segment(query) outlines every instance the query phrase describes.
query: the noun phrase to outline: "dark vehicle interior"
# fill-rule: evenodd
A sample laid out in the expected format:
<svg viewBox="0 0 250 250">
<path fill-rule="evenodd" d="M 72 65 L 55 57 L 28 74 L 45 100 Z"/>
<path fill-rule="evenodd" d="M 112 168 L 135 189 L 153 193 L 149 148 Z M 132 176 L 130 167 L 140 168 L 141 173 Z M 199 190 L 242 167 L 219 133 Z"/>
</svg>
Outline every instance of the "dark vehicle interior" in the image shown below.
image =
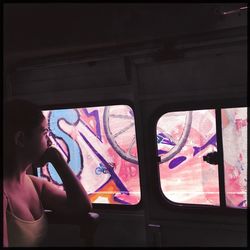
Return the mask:
<svg viewBox="0 0 250 250">
<path fill-rule="evenodd" d="M 93 203 L 93 210 L 85 221 L 76 221 L 70 218 L 61 218 L 51 211 L 46 211 L 50 223 L 48 239 L 44 242 L 44 246 L 141 247 L 247 247 L 247 182 L 248 177 L 247 148 L 247 52 L 247 3 L 58 3 L 6 3 L 3 7 L 3 100 L 15 97 L 29 100 L 39 105 L 50 119 L 60 109 L 78 110 L 85 123 L 74 125 L 80 131 L 84 131 L 79 143 L 82 154 L 84 165 L 81 175 Z M 225 122 L 225 130 L 221 129 L 227 116 L 236 112 L 241 132 L 231 139 L 233 133 Z M 48 167 L 45 173 L 30 169 L 32 174 L 53 179 L 56 186 L 57 178 Z M 235 148 L 241 153 L 242 167 L 234 165 L 231 157 Z M 62 145 L 68 145 L 68 150 L 73 150 L 74 144 L 69 139 L 59 140 L 59 131 L 56 140 Z M 172 132 L 168 132 L 167 113 L 175 127 Z M 69 124 L 64 121 L 60 125 L 67 131 Z M 91 172 L 90 166 L 95 163 L 95 174 Z M 99 112 L 100 121 L 93 115 Z M 173 147 L 169 153 L 165 145 Z M 127 141 L 127 150 L 121 149 Z M 135 126 L 133 132 L 129 133 L 131 126 Z M 127 123 L 129 118 L 133 119 L 131 124 Z"/>
</svg>

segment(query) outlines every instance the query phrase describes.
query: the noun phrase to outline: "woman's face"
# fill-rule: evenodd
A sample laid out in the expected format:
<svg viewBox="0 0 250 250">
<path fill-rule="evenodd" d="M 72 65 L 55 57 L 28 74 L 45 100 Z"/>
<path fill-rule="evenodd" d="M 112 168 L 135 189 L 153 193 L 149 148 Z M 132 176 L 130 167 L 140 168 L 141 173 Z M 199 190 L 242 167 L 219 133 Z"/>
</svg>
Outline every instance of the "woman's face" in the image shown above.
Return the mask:
<svg viewBox="0 0 250 250">
<path fill-rule="evenodd" d="M 32 161 L 33 162 L 39 159 L 46 150 L 51 144 L 51 141 L 48 136 L 48 126 L 47 121 L 45 118 L 40 125 L 32 130 L 32 133 L 27 143 L 27 145 L 26 149 L 28 150 L 27 153 Z"/>
</svg>

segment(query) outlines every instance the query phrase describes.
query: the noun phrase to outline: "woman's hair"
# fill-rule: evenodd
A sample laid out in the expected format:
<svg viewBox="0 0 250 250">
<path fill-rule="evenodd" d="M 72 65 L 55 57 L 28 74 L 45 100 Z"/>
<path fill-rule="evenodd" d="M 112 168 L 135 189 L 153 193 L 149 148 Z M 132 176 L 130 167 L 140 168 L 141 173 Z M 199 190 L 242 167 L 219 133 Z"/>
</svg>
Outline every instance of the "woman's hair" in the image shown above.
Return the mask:
<svg viewBox="0 0 250 250">
<path fill-rule="evenodd" d="M 4 134 L 3 132 L 4 139 L 4 156 L 7 161 L 12 158 L 9 158 L 13 155 L 11 154 L 15 154 L 15 149 L 14 138 L 17 131 L 22 131 L 26 134 L 31 134 L 32 130 L 41 124 L 44 119 L 44 116 L 40 108 L 36 105 L 26 100 L 20 99 L 12 99 L 4 103 Z"/>
</svg>

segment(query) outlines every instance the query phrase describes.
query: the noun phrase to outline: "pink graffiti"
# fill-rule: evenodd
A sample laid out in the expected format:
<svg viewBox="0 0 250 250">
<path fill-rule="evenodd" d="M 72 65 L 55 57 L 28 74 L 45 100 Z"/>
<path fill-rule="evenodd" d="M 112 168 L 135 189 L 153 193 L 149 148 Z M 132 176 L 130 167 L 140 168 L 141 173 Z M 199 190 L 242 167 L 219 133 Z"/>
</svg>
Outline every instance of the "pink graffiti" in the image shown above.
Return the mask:
<svg viewBox="0 0 250 250">
<path fill-rule="evenodd" d="M 173 159 L 160 165 L 160 173 L 162 190 L 166 197 L 175 202 L 182 203 L 200 204 L 219 205 L 219 194 L 218 173 L 218 169 L 216 165 L 211 165 L 203 161 L 203 156 L 216 149 L 216 143 L 214 142 L 215 128 L 214 124 L 215 122 L 215 112 L 210 111 L 204 112 L 206 113 L 193 112 L 193 123 L 186 143 L 180 152 L 174 156 L 174 159 L 182 159 L 178 166 L 174 168 L 169 168 L 170 164 L 172 163 Z M 174 138 L 179 138 L 183 130 L 180 126 L 174 132 L 168 131 L 168 133 Z"/>
<path fill-rule="evenodd" d="M 242 120 L 244 119 L 235 119 L 236 130 L 239 131 L 241 130 L 239 129 L 241 129 L 246 126 L 247 126 L 247 119 Z"/>
</svg>

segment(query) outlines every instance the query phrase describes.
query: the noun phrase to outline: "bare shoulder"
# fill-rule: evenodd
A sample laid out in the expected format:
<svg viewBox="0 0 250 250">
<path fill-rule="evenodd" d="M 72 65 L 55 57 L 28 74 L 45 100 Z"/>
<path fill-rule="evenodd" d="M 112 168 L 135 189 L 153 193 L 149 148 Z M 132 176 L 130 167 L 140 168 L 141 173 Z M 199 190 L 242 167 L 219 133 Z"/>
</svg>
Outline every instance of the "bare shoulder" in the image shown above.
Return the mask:
<svg viewBox="0 0 250 250">
<path fill-rule="evenodd" d="M 35 186 L 39 191 L 37 192 L 40 192 L 40 196 L 43 206 L 44 209 L 52 210 L 65 215 L 66 214 L 72 214 L 72 208 L 68 206 L 67 197 L 65 190 L 61 190 L 53 185 L 52 183 L 45 179 L 30 175 L 30 178 L 33 182 Z"/>
<path fill-rule="evenodd" d="M 28 175 L 34 184 L 36 188 L 36 190 L 37 188 L 42 195 L 42 192 L 47 195 L 48 192 L 58 193 L 63 194 L 66 192 L 61 190 L 60 190 L 53 185 L 52 183 L 47 180 L 43 178 L 38 177 L 33 175 Z"/>
<path fill-rule="evenodd" d="M 40 193 L 41 195 L 43 188 L 43 187 L 45 183 L 44 179 L 38 177 L 33 175 L 28 175 L 32 181 L 36 188 Z"/>
</svg>

